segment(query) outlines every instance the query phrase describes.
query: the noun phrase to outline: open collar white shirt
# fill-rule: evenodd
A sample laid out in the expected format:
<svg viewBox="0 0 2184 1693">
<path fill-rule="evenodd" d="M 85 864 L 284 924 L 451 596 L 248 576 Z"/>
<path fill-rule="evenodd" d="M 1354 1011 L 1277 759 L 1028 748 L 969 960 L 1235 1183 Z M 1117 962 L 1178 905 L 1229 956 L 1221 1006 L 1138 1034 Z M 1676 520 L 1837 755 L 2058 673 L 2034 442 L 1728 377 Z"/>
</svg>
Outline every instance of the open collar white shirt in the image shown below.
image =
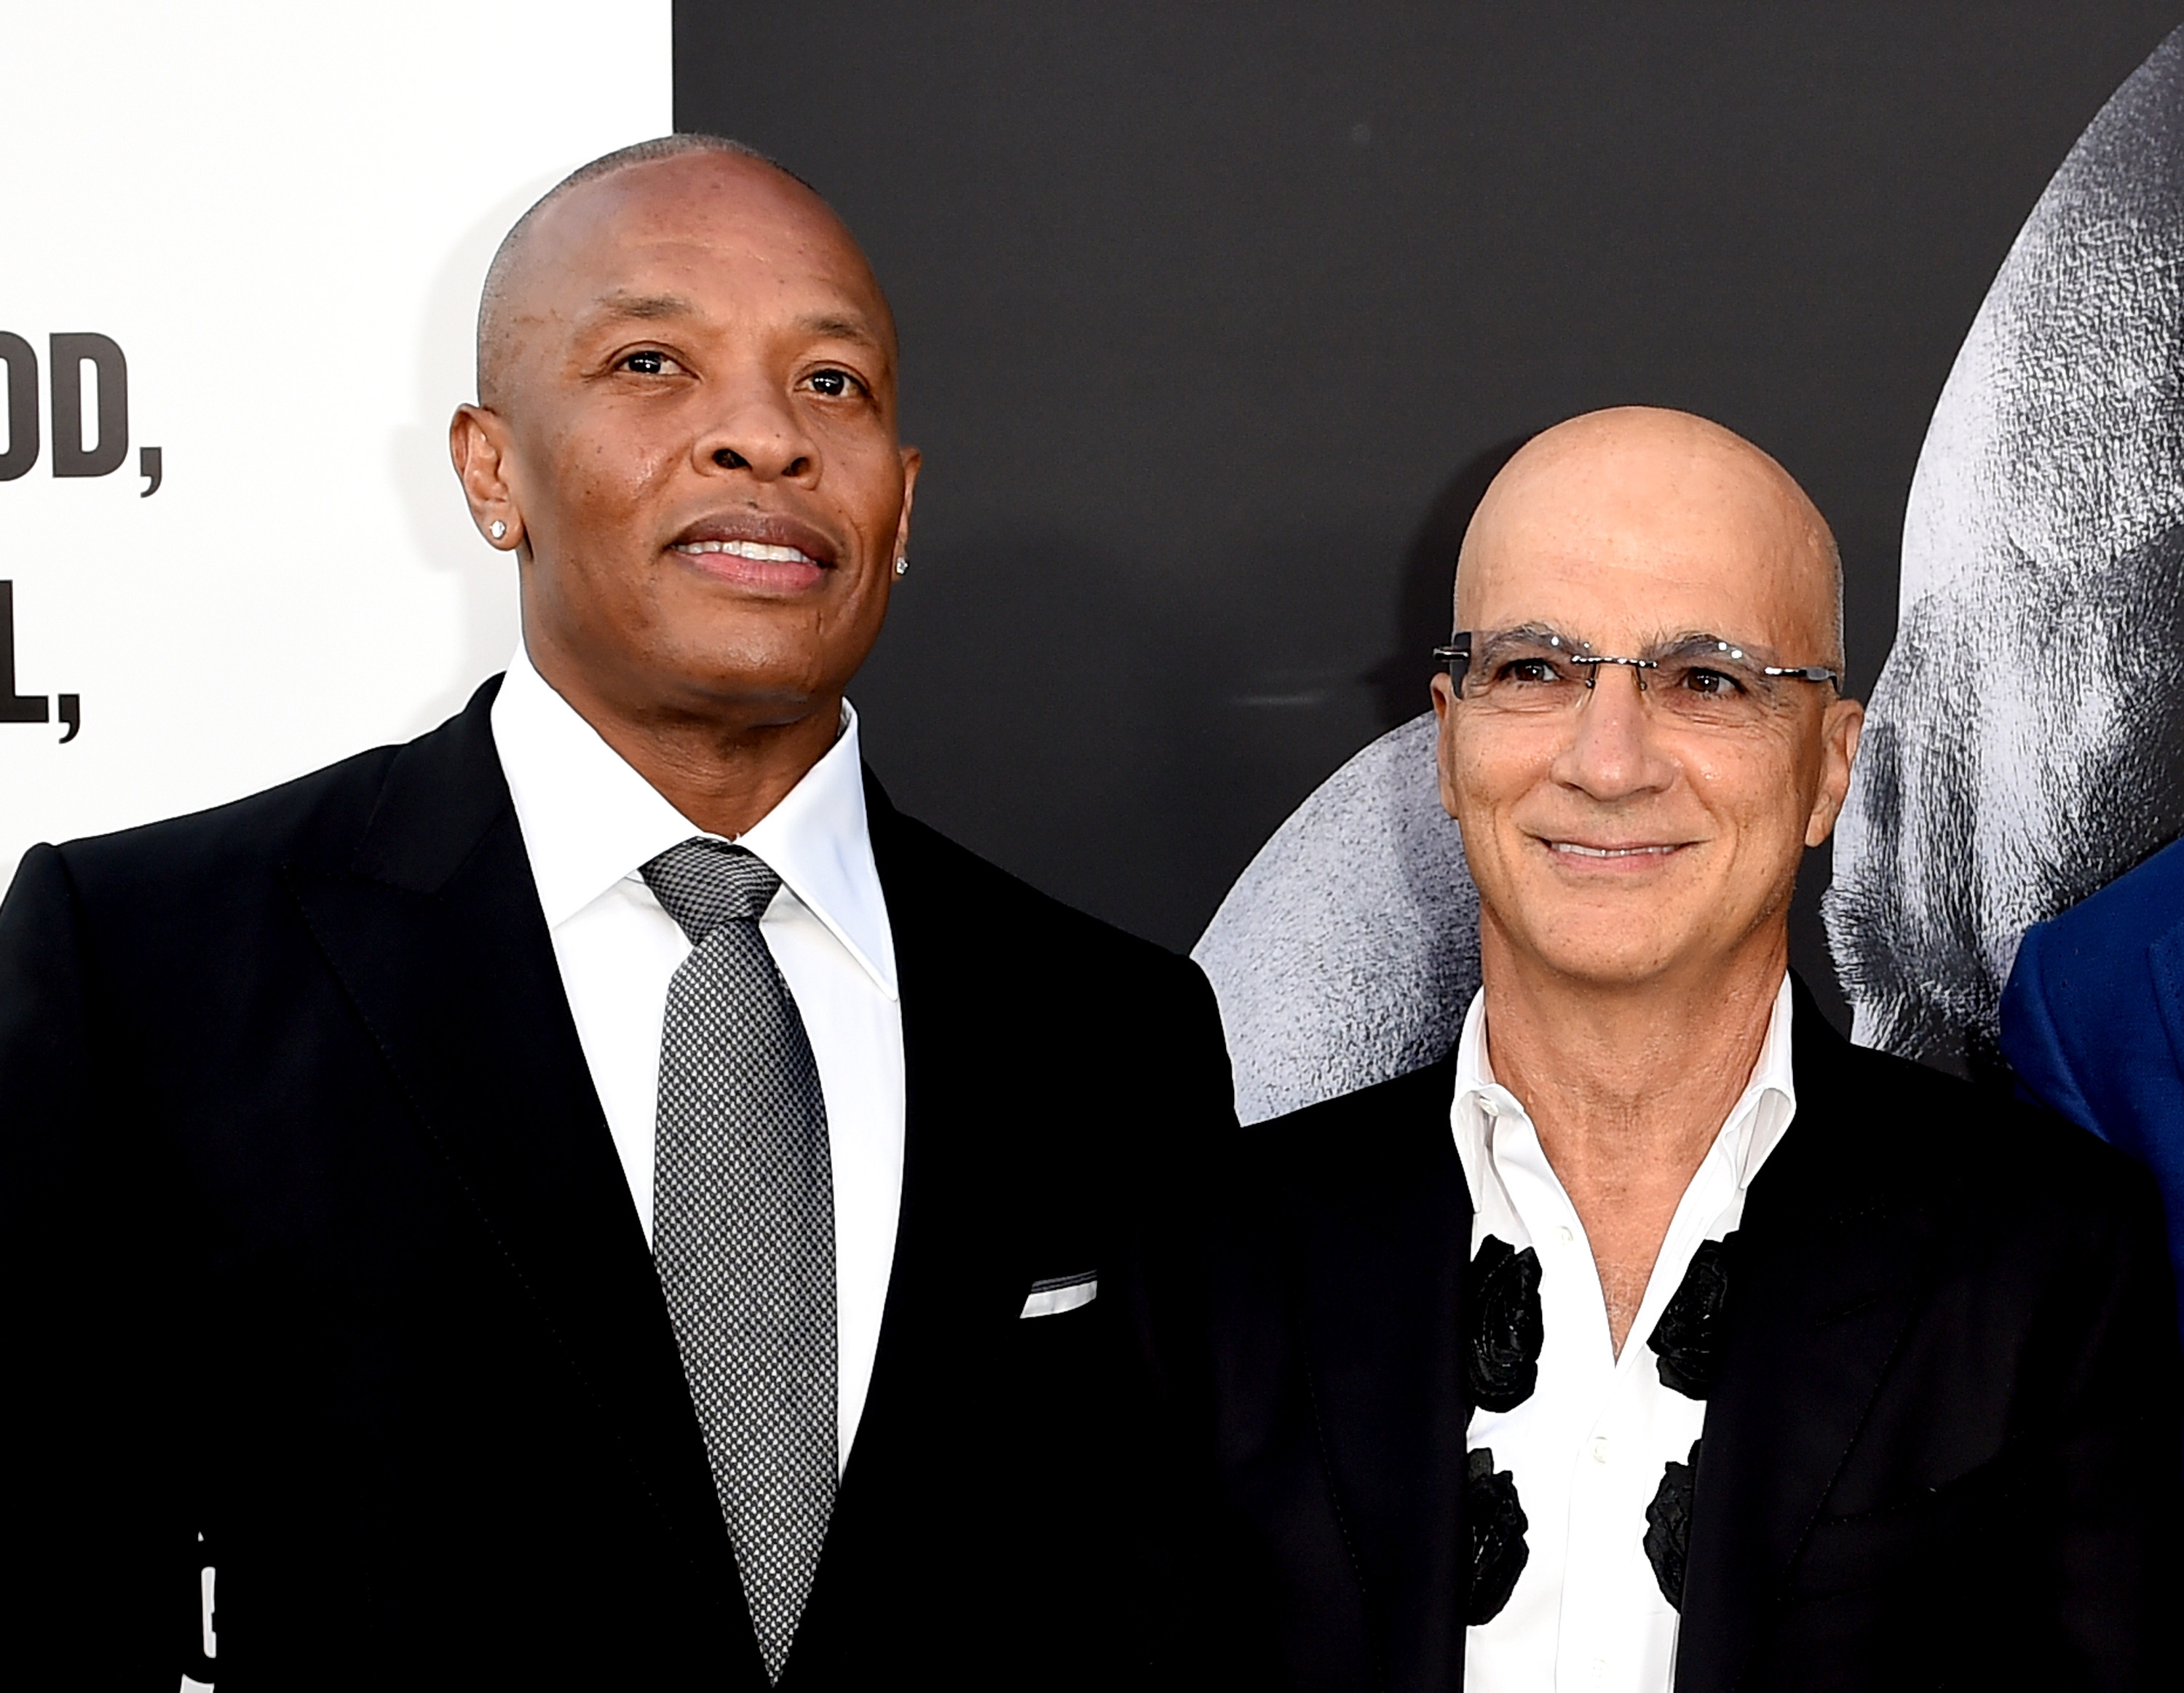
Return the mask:
<svg viewBox="0 0 2184 1693">
<path fill-rule="evenodd" d="M 1679 1484 L 1668 1466 L 1688 1466 L 1703 1430 L 1706 1402 L 1664 1384 L 1650 1339 L 1703 1242 L 1720 1239 L 1738 1227 L 1749 1184 L 1786 1133 L 1797 1107 L 1791 1065 L 1791 989 L 1785 974 L 1752 1074 L 1680 1201 L 1619 1358 L 1613 1351 L 1597 1267 L 1575 1209 L 1546 1157 L 1524 1105 L 1494 1080 L 1488 1056 L 1484 993 L 1473 1000 L 1459 1041 L 1451 1127 L 1474 1206 L 1473 1256 L 1490 1237 L 1537 1254 L 1543 1339 L 1535 1390 L 1511 1410 L 1474 1409 L 1467 1430 L 1468 1451 L 1490 1450 L 1497 1486 L 1513 1487 L 1525 1519 L 1525 1563 L 1501 1611 L 1466 1631 L 1466 1693 L 1670 1693 L 1680 1618 L 1646 1550 L 1649 1506 Z"/>
<path fill-rule="evenodd" d="M 812 1047 L 825 1102 L 833 1172 L 836 1238 L 838 1455 L 846 1464 L 869 1386 L 894 1256 L 902 1189 L 905 1084 L 900 1015 L 892 933 L 869 839 L 856 716 L 846 702 L 837 740 L 793 790 L 738 841 L 780 876 L 782 885 L 762 917 L 760 929 L 796 1003 Z M 582 1047 L 643 1228 L 650 1240 L 660 1046 L 670 979 L 692 948 L 641 877 L 641 866 L 664 851 L 707 832 L 686 819 L 543 679 L 519 648 L 492 708 L 492 727 Z"/>
</svg>

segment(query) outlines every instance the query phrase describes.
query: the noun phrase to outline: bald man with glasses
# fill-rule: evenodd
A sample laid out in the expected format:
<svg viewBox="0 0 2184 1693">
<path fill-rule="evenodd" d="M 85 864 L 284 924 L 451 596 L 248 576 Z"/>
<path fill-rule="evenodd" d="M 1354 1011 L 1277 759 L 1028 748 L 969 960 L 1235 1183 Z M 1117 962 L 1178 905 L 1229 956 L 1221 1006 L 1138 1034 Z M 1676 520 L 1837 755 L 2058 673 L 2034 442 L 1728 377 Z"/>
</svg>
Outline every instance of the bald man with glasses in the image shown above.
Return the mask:
<svg viewBox="0 0 2184 1693">
<path fill-rule="evenodd" d="M 1481 985 L 1454 1050 L 1427 1068 L 1245 1133 L 1242 1183 L 1216 1243 L 1211 1348 L 1195 1360 L 1219 1501 L 1215 1652 L 1265 1686 L 1728 1693 L 1729 1689 L 2175 1685 L 2181 1378 L 2157 1200 L 2142 1172 L 2063 1122 L 1841 1039 L 1788 968 L 1787 911 L 1802 853 L 1827 839 L 1847 789 L 1864 713 L 1843 693 L 1839 560 L 1825 521 L 1780 465 L 1724 428 L 1680 413 L 1627 408 L 1574 419 L 1531 442 L 1490 488 L 1462 548 L 1452 637 L 1434 683 L 1440 788 L 1479 891 Z"/>
</svg>

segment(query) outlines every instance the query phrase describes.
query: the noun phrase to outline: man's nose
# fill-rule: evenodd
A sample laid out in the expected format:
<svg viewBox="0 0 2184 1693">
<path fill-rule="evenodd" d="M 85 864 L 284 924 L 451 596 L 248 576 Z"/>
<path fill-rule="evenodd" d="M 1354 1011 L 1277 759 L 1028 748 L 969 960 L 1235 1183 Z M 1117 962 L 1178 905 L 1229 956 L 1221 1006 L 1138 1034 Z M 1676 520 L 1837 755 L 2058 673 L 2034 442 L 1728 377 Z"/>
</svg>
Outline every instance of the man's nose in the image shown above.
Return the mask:
<svg viewBox="0 0 2184 1693">
<path fill-rule="evenodd" d="M 755 371 L 716 381 L 708 395 L 712 406 L 693 448 L 701 471 L 749 473 L 763 481 L 807 481 L 816 477 L 819 468 L 816 443 L 792 398 L 765 373 Z"/>
<path fill-rule="evenodd" d="M 1657 749 L 1642 688 L 1645 673 L 1633 666 L 1599 666 L 1575 712 L 1570 736 L 1555 760 L 1553 777 L 1597 799 L 1613 799 L 1665 787 L 1674 779 L 1674 766 Z"/>
</svg>

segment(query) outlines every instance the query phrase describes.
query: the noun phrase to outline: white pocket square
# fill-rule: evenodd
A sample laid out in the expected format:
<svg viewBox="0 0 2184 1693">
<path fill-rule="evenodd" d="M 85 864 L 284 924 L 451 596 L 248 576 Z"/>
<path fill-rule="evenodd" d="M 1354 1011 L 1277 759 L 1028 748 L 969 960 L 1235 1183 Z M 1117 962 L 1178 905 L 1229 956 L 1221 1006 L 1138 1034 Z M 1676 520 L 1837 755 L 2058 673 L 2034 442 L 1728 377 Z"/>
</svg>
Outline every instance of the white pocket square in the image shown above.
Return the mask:
<svg viewBox="0 0 2184 1693">
<path fill-rule="evenodd" d="M 1020 1315 L 1023 1318 L 1040 1317 L 1068 1312 L 1091 1303 L 1097 1295 L 1097 1273 L 1089 1272 L 1071 1275 L 1034 1280 Z"/>
</svg>

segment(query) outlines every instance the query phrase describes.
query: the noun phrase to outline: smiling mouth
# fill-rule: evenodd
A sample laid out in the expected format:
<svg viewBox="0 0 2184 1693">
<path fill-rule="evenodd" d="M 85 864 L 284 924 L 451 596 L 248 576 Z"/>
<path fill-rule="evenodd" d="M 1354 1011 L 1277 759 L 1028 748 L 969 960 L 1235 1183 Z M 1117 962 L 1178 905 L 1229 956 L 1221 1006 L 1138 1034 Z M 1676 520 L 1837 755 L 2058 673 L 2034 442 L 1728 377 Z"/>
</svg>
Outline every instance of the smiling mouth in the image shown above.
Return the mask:
<svg viewBox="0 0 2184 1693">
<path fill-rule="evenodd" d="M 684 562 L 679 567 L 721 588 L 768 600 L 794 599 L 826 590 L 837 578 L 843 549 L 826 531 L 783 513 L 733 510 L 717 513 L 689 523 L 666 544 L 666 553 Z"/>
<path fill-rule="evenodd" d="M 826 562 L 794 546 L 772 544 L 754 540 L 733 539 L 730 540 L 699 540 L 673 543 L 672 550 L 688 555 L 725 554 L 759 562 L 801 564 L 826 568 Z"/>
<path fill-rule="evenodd" d="M 1550 840 L 1544 843 L 1551 851 L 1591 859 L 1608 860 L 1667 855 L 1680 849 L 1680 844 L 1613 847 L 1596 847 L 1572 842 Z"/>
</svg>

